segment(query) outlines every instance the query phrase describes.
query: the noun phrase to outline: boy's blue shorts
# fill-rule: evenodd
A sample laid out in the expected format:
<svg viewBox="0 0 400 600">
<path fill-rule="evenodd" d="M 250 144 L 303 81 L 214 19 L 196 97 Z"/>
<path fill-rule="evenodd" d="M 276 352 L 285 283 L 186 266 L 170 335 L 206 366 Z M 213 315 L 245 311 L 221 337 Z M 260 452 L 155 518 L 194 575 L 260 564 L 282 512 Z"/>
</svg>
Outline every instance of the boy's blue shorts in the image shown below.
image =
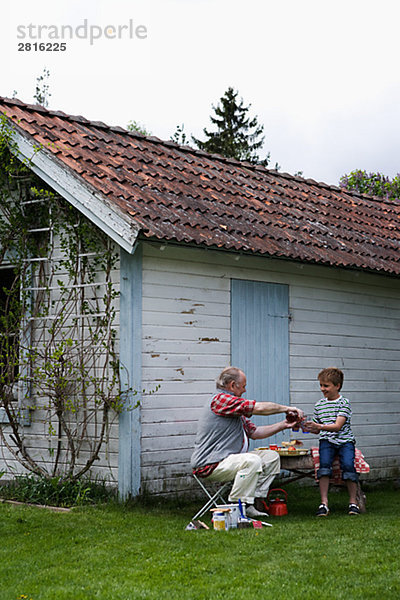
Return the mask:
<svg viewBox="0 0 400 600">
<path fill-rule="evenodd" d="M 333 444 L 327 440 L 323 439 L 319 441 L 319 456 L 320 466 L 317 472 L 318 479 L 323 476 L 332 476 L 332 464 L 335 456 L 338 455 L 341 469 L 342 471 L 342 479 L 358 482 L 358 475 L 355 469 L 354 463 L 355 457 L 355 444 L 352 442 L 347 442 L 341 445 L 337 445 Z"/>
</svg>

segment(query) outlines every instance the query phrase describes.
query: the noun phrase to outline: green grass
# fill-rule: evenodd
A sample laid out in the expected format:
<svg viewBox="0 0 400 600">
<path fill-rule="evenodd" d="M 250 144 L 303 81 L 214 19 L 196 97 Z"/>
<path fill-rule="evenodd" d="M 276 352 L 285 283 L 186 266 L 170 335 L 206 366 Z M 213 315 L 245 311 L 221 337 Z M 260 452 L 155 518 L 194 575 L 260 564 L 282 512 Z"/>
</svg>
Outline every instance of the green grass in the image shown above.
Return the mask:
<svg viewBox="0 0 400 600">
<path fill-rule="evenodd" d="M 26 597 L 33 600 L 49 600 L 212 599 L 313 600 L 400 599 L 400 491 L 392 488 L 370 490 L 367 494 L 367 513 L 358 517 L 350 517 L 344 513 L 348 500 L 345 491 L 330 495 L 331 516 L 323 520 L 313 517 L 319 498 L 317 488 L 300 488 L 293 485 L 286 486 L 289 495 L 287 516 L 268 519 L 274 527 L 261 530 L 188 531 L 184 529 L 198 505 L 174 506 L 162 504 L 144 507 L 138 504 L 123 506 L 112 503 L 102 506 L 82 507 L 67 513 L 54 513 L 41 509 L 0 504 L 0 600 L 15 600 Z"/>
</svg>

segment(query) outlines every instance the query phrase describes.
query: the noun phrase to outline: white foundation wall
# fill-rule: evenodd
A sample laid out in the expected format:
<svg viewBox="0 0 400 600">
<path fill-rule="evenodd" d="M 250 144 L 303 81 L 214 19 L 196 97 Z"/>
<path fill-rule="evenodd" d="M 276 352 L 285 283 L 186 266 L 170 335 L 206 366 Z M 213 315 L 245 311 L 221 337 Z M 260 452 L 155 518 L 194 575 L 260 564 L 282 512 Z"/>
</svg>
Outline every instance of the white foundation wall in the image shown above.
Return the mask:
<svg viewBox="0 0 400 600">
<path fill-rule="evenodd" d="M 143 387 L 145 391 L 141 412 L 142 440 L 142 490 L 151 493 L 167 493 L 187 490 L 191 487 L 189 463 L 201 407 L 215 389 L 215 380 L 220 371 L 230 363 L 230 278 L 289 284 L 290 324 L 290 382 L 291 402 L 312 415 L 313 406 L 320 396 L 317 374 L 323 367 L 336 366 L 344 370 L 345 380 L 342 394 L 350 399 L 353 412 L 352 422 L 357 441 L 371 468 L 370 478 L 398 476 L 400 452 L 398 432 L 400 421 L 400 283 L 398 279 L 346 270 L 297 264 L 289 261 L 241 256 L 220 252 L 148 244 L 144 244 L 143 261 Z M 318 445 L 318 437 L 310 434 L 303 437 L 306 446 Z"/>
</svg>

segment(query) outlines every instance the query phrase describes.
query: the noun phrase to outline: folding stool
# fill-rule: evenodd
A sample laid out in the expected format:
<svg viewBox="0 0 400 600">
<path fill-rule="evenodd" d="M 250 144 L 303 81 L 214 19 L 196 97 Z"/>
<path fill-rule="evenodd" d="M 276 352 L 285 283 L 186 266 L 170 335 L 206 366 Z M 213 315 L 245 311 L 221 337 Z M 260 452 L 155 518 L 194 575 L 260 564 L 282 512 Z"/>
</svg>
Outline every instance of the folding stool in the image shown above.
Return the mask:
<svg viewBox="0 0 400 600">
<path fill-rule="evenodd" d="M 230 481 L 220 484 L 220 486 L 214 494 L 208 490 L 201 479 L 194 474 L 191 475 L 197 483 L 202 489 L 206 496 L 207 496 L 208 500 L 198 512 L 194 515 L 186 529 L 195 529 L 198 527 L 193 527 L 194 522 L 207 512 L 212 506 L 217 507 L 218 505 L 218 500 L 222 504 L 226 505 L 227 503 L 223 496 L 223 495 L 228 489 L 232 487 L 234 481 Z M 262 525 L 272 527 L 272 525 L 264 521 L 261 521 Z M 249 521 L 257 521 L 256 519 L 248 518 Z M 213 484 L 211 485 L 217 484 L 218 486 L 218 482 L 209 482 Z"/>
<path fill-rule="evenodd" d="M 225 482 L 220 486 L 214 494 L 208 490 L 201 479 L 194 474 L 192 474 L 193 478 L 202 489 L 206 496 L 207 496 L 208 500 L 192 519 L 193 521 L 199 518 L 207 512 L 212 506 L 216 507 L 219 500 L 219 504 L 227 504 L 223 496 L 223 495 L 232 485 L 232 481 Z M 214 484 L 215 482 L 211 482 Z"/>
</svg>

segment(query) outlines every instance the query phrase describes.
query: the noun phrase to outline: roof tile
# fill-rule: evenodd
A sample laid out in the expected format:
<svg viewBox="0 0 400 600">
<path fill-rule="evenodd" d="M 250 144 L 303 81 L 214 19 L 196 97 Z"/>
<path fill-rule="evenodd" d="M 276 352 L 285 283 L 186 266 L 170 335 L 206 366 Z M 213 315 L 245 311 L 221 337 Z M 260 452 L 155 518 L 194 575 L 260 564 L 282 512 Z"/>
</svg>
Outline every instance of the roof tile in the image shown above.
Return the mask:
<svg viewBox="0 0 400 600">
<path fill-rule="evenodd" d="M 28 105 L 18 100 L 0 98 L 1 110 L 11 119 L 18 130 L 43 146 L 43 152 L 51 153 L 55 160 L 64 165 L 110 204 L 114 203 L 139 228 L 143 237 L 233 250 L 340 267 L 364 269 L 395 275 L 400 275 L 400 202 L 393 200 L 379 199 L 342 190 L 338 187 L 267 169 L 261 166 L 213 155 L 152 136 L 148 137 L 97 121 L 92 122 L 81 116 L 72 116 L 59 111 L 50 111 L 37 105 Z"/>
</svg>

